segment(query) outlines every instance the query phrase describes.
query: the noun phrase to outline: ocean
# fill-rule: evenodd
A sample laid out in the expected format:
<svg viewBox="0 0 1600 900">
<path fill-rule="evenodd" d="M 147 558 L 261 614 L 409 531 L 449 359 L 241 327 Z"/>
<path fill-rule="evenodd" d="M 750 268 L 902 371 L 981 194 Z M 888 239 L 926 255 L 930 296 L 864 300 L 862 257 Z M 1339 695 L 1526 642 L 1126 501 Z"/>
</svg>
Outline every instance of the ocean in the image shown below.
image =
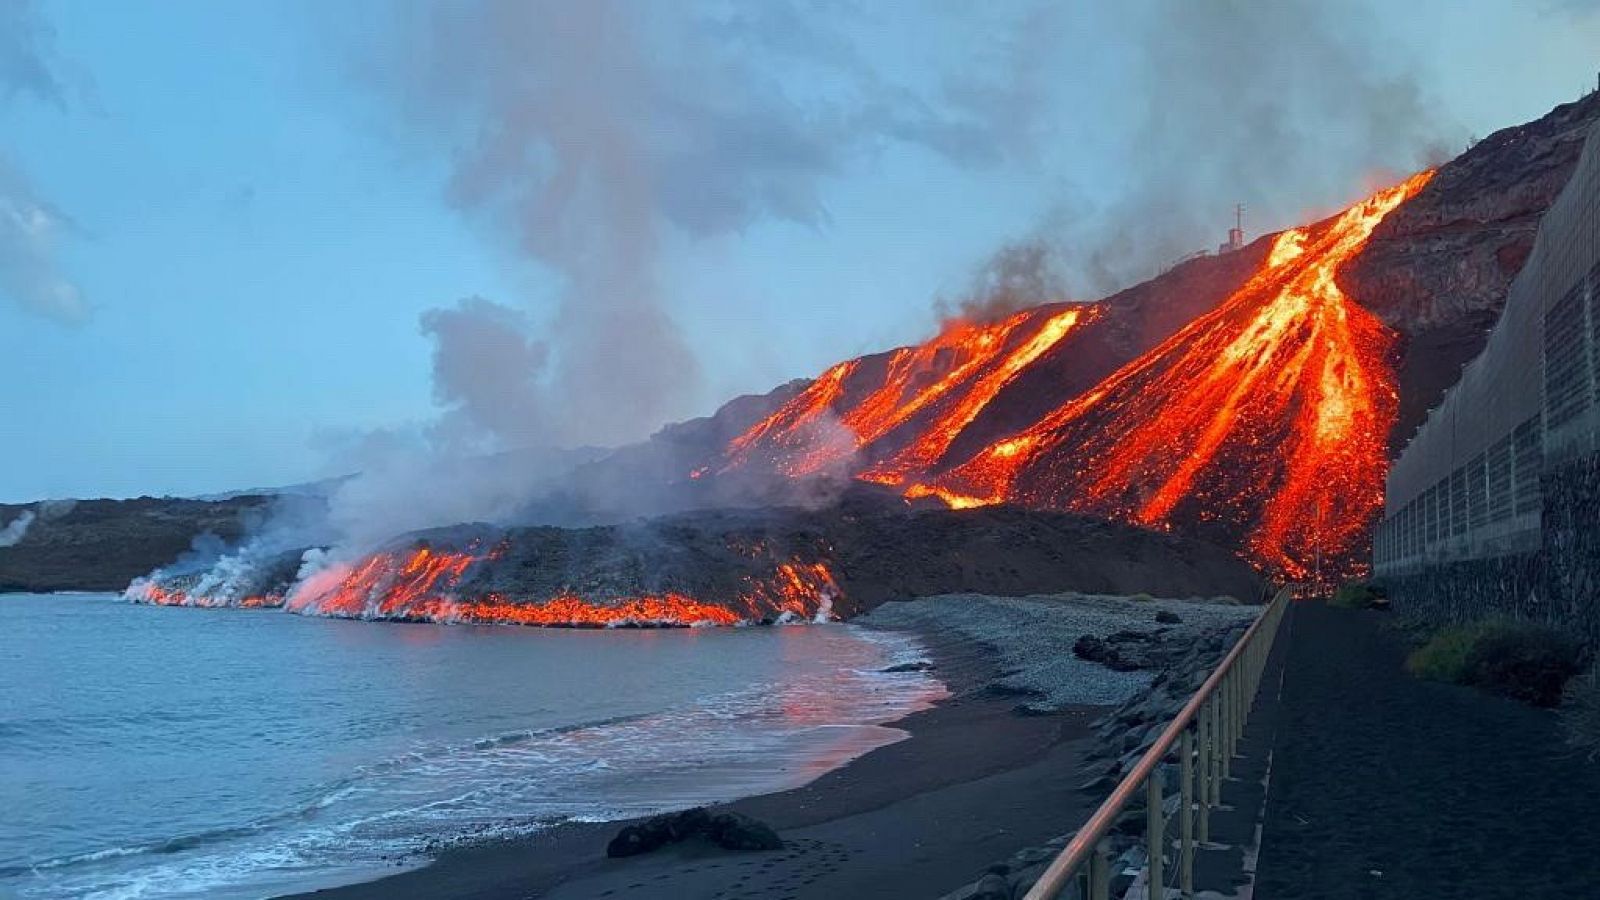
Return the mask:
<svg viewBox="0 0 1600 900">
<path fill-rule="evenodd" d="M 454 842 L 525 833 L 564 820 L 605 821 L 795 787 L 905 734 L 883 724 L 935 703 L 946 691 L 927 673 L 881 671 L 924 655 L 912 637 L 841 624 L 715 629 L 581 630 L 377 623 L 303 617 L 274 610 L 190 609 L 131 605 L 110 594 L 0 596 L 0 898 L 261 897 L 370 878 L 425 861 L 430 852 Z"/>
</svg>

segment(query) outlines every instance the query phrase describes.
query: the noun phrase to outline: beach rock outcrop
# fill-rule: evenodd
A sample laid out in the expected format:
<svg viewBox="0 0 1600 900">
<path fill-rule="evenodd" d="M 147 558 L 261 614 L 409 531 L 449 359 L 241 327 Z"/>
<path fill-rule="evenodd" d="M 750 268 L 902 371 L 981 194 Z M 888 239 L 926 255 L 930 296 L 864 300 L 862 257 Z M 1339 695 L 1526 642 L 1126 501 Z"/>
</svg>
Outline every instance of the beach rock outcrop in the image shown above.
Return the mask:
<svg viewBox="0 0 1600 900">
<path fill-rule="evenodd" d="M 624 826 L 607 845 L 607 857 L 620 858 L 649 853 L 668 845 L 699 837 L 727 850 L 738 852 L 752 852 L 781 849 L 783 842 L 774 830 L 763 822 L 736 812 L 711 813 L 703 808 L 695 808 L 681 812 L 662 815 Z"/>
<path fill-rule="evenodd" d="M 1215 625 L 1181 643 L 1171 639 L 1169 630 L 1147 633 L 1121 631 L 1102 638 L 1083 635 L 1072 648 L 1076 657 L 1106 664 L 1109 658 L 1122 665 L 1142 650 L 1155 651 L 1140 662 L 1161 670 L 1152 681 L 1094 723 L 1094 744 L 1087 756 L 1090 777 L 1082 786 L 1085 791 L 1105 795 L 1149 748 L 1217 666 L 1248 625 L 1247 618 L 1236 622 Z M 993 897 L 1022 897 L 1071 837 L 1063 834 L 1040 847 L 1025 848 L 1004 863 L 992 867 L 978 880 L 944 896 L 941 900 L 986 900 Z M 1137 866 L 1145 825 L 1142 791 L 1113 826 L 1109 835 L 1114 859 L 1113 872 Z M 1166 779 L 1170 803 L 1177 800 L 1170 790 L 1176 783 L 1175 764 L 1161 766 L 1154 777 Z"/>
</svg>

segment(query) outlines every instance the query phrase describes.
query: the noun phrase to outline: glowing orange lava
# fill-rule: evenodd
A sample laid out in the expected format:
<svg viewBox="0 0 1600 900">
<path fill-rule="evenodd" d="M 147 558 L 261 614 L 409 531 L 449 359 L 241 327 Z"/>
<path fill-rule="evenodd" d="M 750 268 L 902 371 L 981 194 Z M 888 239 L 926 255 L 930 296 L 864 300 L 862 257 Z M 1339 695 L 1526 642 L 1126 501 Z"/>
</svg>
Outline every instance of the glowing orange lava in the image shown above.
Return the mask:
<svg viewBox="0 0 1600 900">
<path fill-rule="evenodd" d="M 861 392 L 850 380 L 862 374 L 862 360 L 853 360 L 831 367 L 801 393 L 727 445 L 725 471 L 760 459 L 789 476 L 805 476 L 848 460 L 905 429 L 912 440 L 859 477 L 890 484 L 937 461 L 994 396 L 1022 370 L 1054 346 L 1089 312 L 1087 307 L 1072 307 L 1045 318 L 1029 310 L 986 325 L 955 321 L 929 342 L 890 351 L 882 374 L 858 400 L 852 394 Z"/>
<path fill-rule="evenodd" d="M 211 608 L 231 607 L 242 608 L 275 608 L 283 605 L 285 599 L 279 594 L 250 595 L 237 599 L 219 596 L 196 594 L 176 589 L 166 589 L 150 580 L 139 580 L 132 585 L 124 595 L 133 602 L 154 605 Z"/>
<path fill-rule="evenodd" d="M 1398 397 L 1391 361 L 1395 336 L 1371 314 L 1347 298 L 1335 280 L 1340 267 L 1359 253 L 1383 216 L 1425 187 L 1433 172 L 1423 172 L 1354 206 L 1332 221 L 1279 234 L 1264 266 L 1222 304 L 1081 396 L 928 483 L 912 485 L 907 494 L 940 496 L 955 507 L 1010 502 L 1107 514 L 1161 528 L 1180 521 L 1226 523 L 1246 535 L 1243 550 L 1257 564 L 1301 580 L 1325 557 L 1324 578 L 1360 570 L 1354 551 L 1372 521 L 1386 468 L 1384 442 L 1396 416 Z"/>
<path fill-rule="evenodd" d="M 496 623 L 550 626 L 599 627 L 622 625 L 730 625 L 746 622 L 793 618 L 827 618 L 839 590 L 830 569 L 823 563 L 782 562 L 768 578 L 747 577 L 744 590 L 717 603 L 670 591 L 634 597 L 586 598 L 567 592 L 544 598 L 522 598 L 492 592 L 478 597 L 459 597 L 459 588 L 466 573 L 482 560 L 493 559 L 498 551 L 445 551 L 422 546 L 407 553 L 378 552 L 349 565 L 335 565 L 306 579 L 294 589 L 286 604 L 290 612 L 339 617 L 463 623 Z"/>
<path fill-rule="evenodd" d="M 924 473 L 939 462 L 959 435 L 969 426 L 1000 391 L 1043 354 L 1054 346 L 1085 317 L 1095 315 L 1094 307 L 1073 307 L 1050 317 L 1038 331 L 979 374 L 958 400 L 924 428 L 910 444 L 860 475 L 861 479 L 887 484 L 900 484 L 913 475 Z"/>
</svg>

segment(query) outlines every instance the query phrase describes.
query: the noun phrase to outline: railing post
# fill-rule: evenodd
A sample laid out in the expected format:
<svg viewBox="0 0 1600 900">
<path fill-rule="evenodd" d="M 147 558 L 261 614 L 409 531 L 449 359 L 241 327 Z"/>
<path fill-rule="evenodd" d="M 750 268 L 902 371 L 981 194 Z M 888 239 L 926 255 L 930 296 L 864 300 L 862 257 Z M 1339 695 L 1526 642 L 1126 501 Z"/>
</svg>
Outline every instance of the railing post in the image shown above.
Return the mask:
<svg viewBox="0 0 1600 900">
<path fill-rule="evenodd" d="M 1179 750 L 1180 762 L 1180 837 L 1179 884 L 1184 898 L 1193 897 L 1194 819 L 1193 763 L 1194 747 L 1193 729 L 1186 728 L 1181 734 Z"/>
<path fill-rule="evenodd" d="M 1198 840 L 1203 843 L 1209 841 L 1209 813 L 1211 802 L 1211 771 L 1213 751 L 1211 745 L 1213 737 L 1210 725 L 1209 704 L 1201 707 L 1196 719 L 1199 742 L 1199 779 Z"/>
<path fill-rule="evenodd" d="M 1164 806 L 1162 794 L 1161 775 L 1159 765 L 1150 775 L 1146 782 L 1147 794 L 1148 897 L 1152 900 L 1159 900 L 1164 897 L 1163 860 L 1164 837 L 1163 832 Z"/>
<path fill-rule="evenodd" d="M 1221 777 L 1225 779 L 1230 776 L 1231 768 L 1233 723 L 1235 714 L 1232 699 L 1232 672 L 1224 676 L 1219 693 L 1220 716 L 1222 725 L 1220 750 L 1221 762 Z"/>
<path fill-rule="evenodd" d="M 1149 858 L 1144 872 L 1147 900 L 1166 900 L 1167 870 L 1166 850 L 1175 850 L 1172 864 L 1178 868 L 1177 889 L 1186 900 L 1193 900 L 1196 845 L 1210 843 L 1209 812 L 1221 807 L 1222 782 L 1231 776 L 1231 759 L 1239 746 L 1255 700 L 1266 677 L 1266 668 L 1278 627 L 1287 610 L 1287 588 L 1257 618 L 1162 733 L 1028 891 L 1028 900 L 1053 900 L 1065 890 L 1089 900 L 1109 900 L 1111 877 L 1110 848 L 1105 838 L 1143 786 L 1146 793 L 1146 846 Z M 1177 754 L 1179 833 L 1176 845 L 1166 835 L 1163 771 L 1173 753 Z"/>
<path fill-rule="evenodd" d="M 1090 900 L 1109 900 L 1109 890 L 1110 880 L 1109 873 L 1110 863 L 1106 843 L 1102 841 L 1097 844 L 1094 852 L 1090 860 L 1090 887 L 1089 896 Z"/>
</svg>

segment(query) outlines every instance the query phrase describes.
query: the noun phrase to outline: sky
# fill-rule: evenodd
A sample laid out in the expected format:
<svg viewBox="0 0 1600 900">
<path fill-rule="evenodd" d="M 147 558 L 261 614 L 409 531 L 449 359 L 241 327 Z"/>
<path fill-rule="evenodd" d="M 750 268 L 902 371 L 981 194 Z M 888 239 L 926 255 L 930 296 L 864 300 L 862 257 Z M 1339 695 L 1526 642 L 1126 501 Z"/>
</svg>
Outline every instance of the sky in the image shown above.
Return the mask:
<svg viewBox="0 0 1600 900">
<path fill-rule="evenodd" d="M 0 22 L 0 503 L 71 497 L 199 494 L 317 479 L 361 467 L 374 446 L 469 454 L 536 445 L 617 444 L 860 353 L 927 338 L 951 310 L 985 291 L 986 265 L 1007 247 L 1043 245 L 1053 293 L 1089 300 L 1222 239 L 1237 200 L 1253 235 L 1338 209 L 1385 179 L 1459 152 L 1470 138 L 1534 118 L 1594 87 L 1600 59 L 1600 2 L 1456 0 L 1243 3 L 1145 0 L 1123 4 L 850 0 L 511 2 L 396 2 L 6 0 Z"/>
</svg>

